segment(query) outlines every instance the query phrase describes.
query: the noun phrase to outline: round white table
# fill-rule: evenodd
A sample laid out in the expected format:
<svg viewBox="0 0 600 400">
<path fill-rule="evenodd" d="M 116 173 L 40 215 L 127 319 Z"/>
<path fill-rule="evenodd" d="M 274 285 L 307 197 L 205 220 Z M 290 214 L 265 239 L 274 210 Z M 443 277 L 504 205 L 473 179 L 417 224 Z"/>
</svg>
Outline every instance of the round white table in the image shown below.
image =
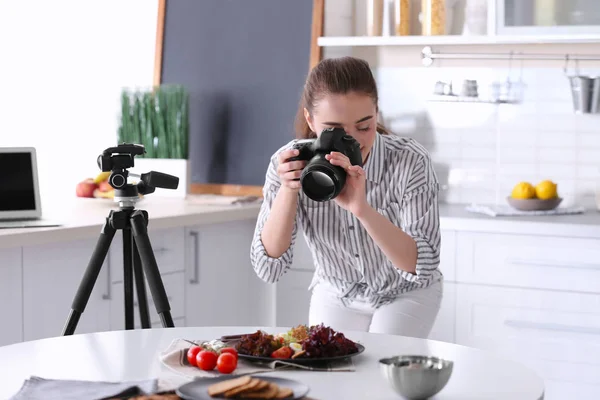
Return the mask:
<svg viewBox="0 0 600 400">
<path fill-rule="evenodd" d="M 310 387 L 309 397 L 317 400 L 336 399 L 400 399 L 380 373 L 378 360 L 384 357 L 406 354 L 433 355 L 454 361 L 454 371 L 447 386 L 434 398 L 440 400 L 494 399 L 529 400 L 543 399 L 544 387 L 542 379 L 531 370 L 517 362 L 500 358 L 488 352 L 448 343 L 398 336 L 352 332 L 344 332 L 347 337 L 365 345 L 366 349 L 364 353 L 354 358 L 355 372 L 279 371 L 267 374 L 299 380 Z M 253 332 L 261 327 L 213 327 L 209 328 L 180 328 L 106 332 L 91 334 L 78 334 L 68 337 L 60 337 L 20 343 L 0 348 L 0 399 L 8 399 L 19 390 L 25 380 L 32 376 L 50 379 L 75 379 L 99 381 L 128 381 L 158 378 L 177 385 L 187 382 L 189 378 L 182 378 L 160 363 L 159 354 L 169 346 L 173 339 L 181 338 L 195 340 L 207 338 L 218 338 L 224 335 Z M 272 328 L 261 328 L 271 333 L 284 332 L 286 328 Z"/>
</svg>

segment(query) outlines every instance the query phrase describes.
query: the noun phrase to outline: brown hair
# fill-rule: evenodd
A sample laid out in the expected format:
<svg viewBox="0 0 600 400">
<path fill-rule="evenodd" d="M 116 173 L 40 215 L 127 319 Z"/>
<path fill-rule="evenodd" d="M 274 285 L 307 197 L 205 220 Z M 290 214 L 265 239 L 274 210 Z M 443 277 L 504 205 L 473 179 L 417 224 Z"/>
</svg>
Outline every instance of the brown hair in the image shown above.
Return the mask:
<svg viewBox="0 0 600 400">
<path fill-rule="evenodd" d="M 345 94 L 349 92 L 356 92 L 363 93 L 371 97 L 378 109 L 378 93 L 376 83 L 368 63 L 364 60 L 352 57 L 322 59 L 310 72 L 305 83 L 296 119 L 295 128 L 297 138 L 316 138 L 316 133 L 312 132 L 304 116 L 304 107 L 312 115 L 315 104 L 327 94 Z M 378 122 L 377 131 L 383 134 L 392 134 L 389 130 Z"/>
</svg>

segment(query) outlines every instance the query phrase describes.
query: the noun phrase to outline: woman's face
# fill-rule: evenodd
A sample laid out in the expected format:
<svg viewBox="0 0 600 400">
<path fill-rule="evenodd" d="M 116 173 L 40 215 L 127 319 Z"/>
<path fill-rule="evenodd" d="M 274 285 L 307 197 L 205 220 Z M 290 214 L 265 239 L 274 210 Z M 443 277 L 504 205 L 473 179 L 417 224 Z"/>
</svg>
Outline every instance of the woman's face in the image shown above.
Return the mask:
<svg viewBox="0 0 600 400">
<path fill-rule="evenodd" d="M 363 164 L 367 159 L 376 137 L 377 113 L 377 108 L 370 96 L 353 92 L 345 94 L 333 94 L 327 95 L 316 104 L 312 115 L 305 109 L 304 114 L 311 130 L 319 135 L 322 130 L 333 127 L 341 127 L 350 135 L 360 143 Z"/>
</svg>

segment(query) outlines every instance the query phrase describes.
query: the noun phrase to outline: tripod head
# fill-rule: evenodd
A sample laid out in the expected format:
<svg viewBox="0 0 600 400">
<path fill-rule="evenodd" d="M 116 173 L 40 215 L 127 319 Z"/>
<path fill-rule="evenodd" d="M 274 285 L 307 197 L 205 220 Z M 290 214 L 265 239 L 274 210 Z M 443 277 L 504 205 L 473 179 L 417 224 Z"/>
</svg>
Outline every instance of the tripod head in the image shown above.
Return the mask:
<svg viewBox="0 0 600 400">
<path fill-rule="evenodd" d="M 123 143 L 115 147 L 106 148 L 96 161 L 100 169 L 104 172 L 111 172 L 108 181 L 111 186 L 115 189 L 115 201 L 119 202 L 121 207 L 133 207 L 135 203 L 139 200 L 139 194 L 146 195 L 154 192 L 156 187 L 168 189 L 177 189 L 179 181 L 178 177 L 159 172 L 152 171 L 138 175 L 129 173 L 128 168 L 134 167 L 134 156 L 146 153 L 144 145 Z M 136 185 L 127 183 L 129 175 L 140 178 L 140 181 Z"/>
</svg>

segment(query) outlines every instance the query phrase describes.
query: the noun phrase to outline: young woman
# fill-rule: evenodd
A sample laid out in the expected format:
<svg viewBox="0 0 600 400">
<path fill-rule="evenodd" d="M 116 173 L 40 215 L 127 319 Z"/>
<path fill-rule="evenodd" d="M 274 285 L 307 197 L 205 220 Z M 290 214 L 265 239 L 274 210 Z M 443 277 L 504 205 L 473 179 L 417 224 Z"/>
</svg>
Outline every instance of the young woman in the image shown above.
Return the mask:
<svg viewBox="0 0 600 400">
<path fill-rule="evenodd" d="M 332 163 L 345 169 L 348 175 L 345 186 L 339 196 L 328 202 L 315 202 L 304 195 L 298 180 L 306 161 L 286 161 L 297 154 L 290 141 L 271 157 L 263 190 L 264 197 L 257 223 L 251 251 L 251 260 L 256 273 L 262 280 L 272 283 L 278 281 L 291 265 L 298 226 L 301 225 L 315 264 L 309 315 L 309 325 L 323 323 L 337 330 L 355 330 L 411 336 L 424 338 L 428 336 L 436 319 L 442 297 L 442 275 L 439 270 L 440 240 L 438 208 L 438 183 L 428 152 L 412 139 L 392 135 L 377 122 L 378 106 L 377 87 L 369 66 L 364 60 L 348 57 L 323 60 L 310 72 L 303 91 L 297 123 L 297 138 L 315 138 L 324 128 L 341 127 L 359 142 L 363 159 L 363 168 L 352 165 L 343 153 L 333 152 L 325 157 Z"/>
</svg>

